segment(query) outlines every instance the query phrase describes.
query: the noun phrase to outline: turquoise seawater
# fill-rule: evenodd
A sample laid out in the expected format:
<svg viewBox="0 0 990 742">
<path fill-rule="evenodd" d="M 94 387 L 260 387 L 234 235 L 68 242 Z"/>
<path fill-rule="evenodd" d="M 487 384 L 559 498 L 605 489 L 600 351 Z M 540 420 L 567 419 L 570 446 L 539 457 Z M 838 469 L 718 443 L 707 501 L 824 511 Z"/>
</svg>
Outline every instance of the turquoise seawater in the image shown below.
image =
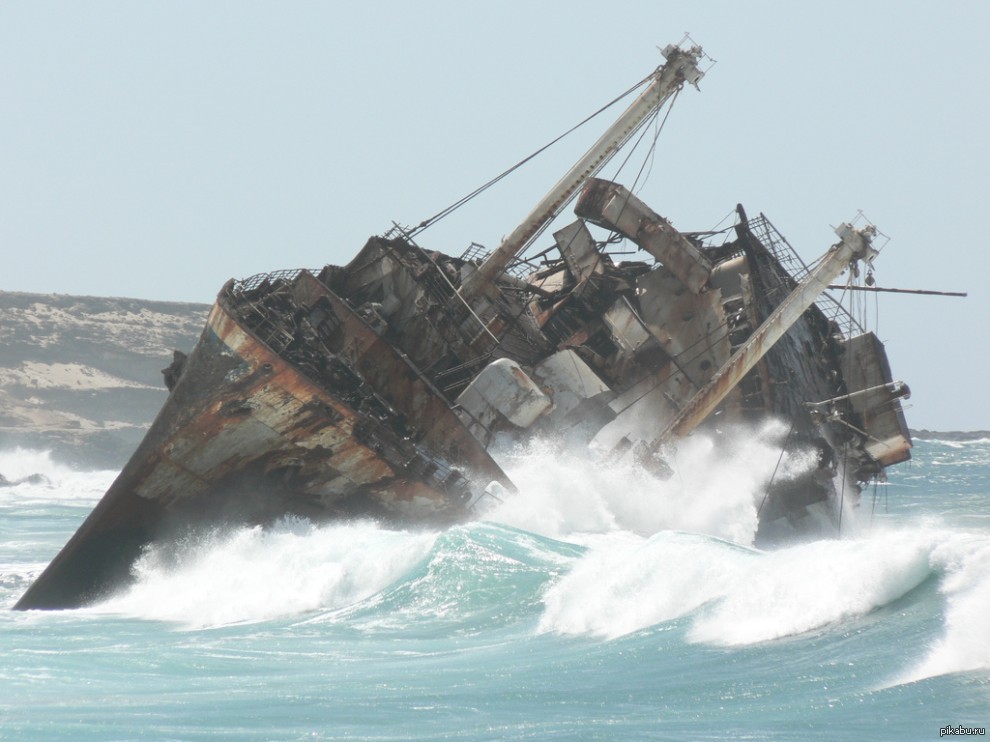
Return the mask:
<svg viewBox="0 0 990 742">
<path fill-rule="evenodd" d="M 52 462 L 45 452 L 0 452 L 0 472 L 9 480 L 42 475 L 0 491 L 0 739 L 262 739 L 675 739 L 936 739 L 944 726 L 986 727 L 990 721 L 990 442 L 917 442 L 914 461 L 891 470 L 889 483 L 844 511 L 841 536 L 760 550 L 751 547 L 756 512 L 778 452 L 756 435 L 717 453 L 700 437 L 678 451 L 675 477 L 661 483 L 634 471 L 540 449 L 506 457 L 505 466 L 522 491 L 490 506 L 479 520 L 442 531 L 392 531 L 368 521 L 323 526 L 291 519 L 267 529 L 240 528 L 145 553 L 132 588 L 94 607 L 62 612 L 14 612 L 9 609 L 86 516 L 115 473 L 74 471 Z"/>
</svg>

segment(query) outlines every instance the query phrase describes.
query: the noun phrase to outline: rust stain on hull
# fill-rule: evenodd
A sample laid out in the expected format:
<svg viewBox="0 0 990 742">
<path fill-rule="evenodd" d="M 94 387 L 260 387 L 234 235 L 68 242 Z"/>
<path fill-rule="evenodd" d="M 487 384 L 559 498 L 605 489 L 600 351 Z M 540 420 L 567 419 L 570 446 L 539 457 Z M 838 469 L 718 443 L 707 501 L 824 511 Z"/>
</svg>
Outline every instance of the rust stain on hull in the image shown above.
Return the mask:
<svg viewBox="0 0 990 742">
<path fill-rule="evenodd" d="M 223 295 L 211 311 L 200 343 L 185 362 L 181 376 L 138 450 L 83 525 L 15 606 L 19 608 L 64 608 L 84 604 L 127 581 L 129 567 L 145 544 L 196 523 L 263 523 L 291 513 L 319 519 L 344 516 L 396 517 L 405 523 L 449 523 L 465 517 L 465 501 L 387 461 L 375 432 L 361 434 L 362 415 L 270 349 L 234 318 Z M 479 470 L 485 478 L 510 484 L 508 479 L 446 405 L 441 413 L 432 398 L 418 401 L 421 411 L 413 415 L 428 431 L 427 440 L 445 435 L 445 454 L 465 453 L 456 463 Z M 395 351 L 374 344 L 362 346 L 359 332 L 349 352 L 366 354 L 366 367 L 376 357 L 383 370 L 403 365 Z M 336 297 L 333 305 L 352 322 L 361 322 Z M 414 400 L 417 380 L 406 377 L 408 388 L 398 388 Z"/>
</svg>

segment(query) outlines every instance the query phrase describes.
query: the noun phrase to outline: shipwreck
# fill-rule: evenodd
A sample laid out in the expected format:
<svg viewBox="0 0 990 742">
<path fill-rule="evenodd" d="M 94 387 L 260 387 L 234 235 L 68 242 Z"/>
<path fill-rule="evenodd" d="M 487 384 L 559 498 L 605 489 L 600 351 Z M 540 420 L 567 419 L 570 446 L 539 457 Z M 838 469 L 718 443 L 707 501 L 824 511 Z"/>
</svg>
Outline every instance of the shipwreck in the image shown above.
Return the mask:
<svg viewBox="0 0 990 742">
<path fill-rule="evenodd" d="M 634 101 L 492 253 L 473 248 L 458 258 L 419 246 L 416 231 L 399 228 L 369 240 L 348 265 L 268 273 L 223 285 L 197 346 L 164 371 L 170 394 L 139 447 L 94 510 L 15 606 L 19 609 L 75 607 L 103 596 L 129 581 L 131 567 L 145 545 L 197 524 L 264 523 L 291 513 L 314 519 L 372 517 L 400 525 L 453 523 L 468 518 L 494 482 L 509 492 L 514 487 L 490 453 L 496 443 L 551 435 L 609 457 L 633 457 L 644 466 L 663 471 L 666 446 L 702 426 L 754 423 L 773 416 L 791 428 L 783 447 L 817 450 L 817 465 L 799 480 L 774 484 L 760 510 L 761 532 L 782 523 L 799 525 L 808 507 L 882 476 L 885 468 L 910 458 L 911 442 L 900 402 L 908 387 L 892 378 L 882 342 L 858 326 L 825 290 L 839 275 L 874 260 L 874 227 L 841 224 L 835 242 L 810 271 L 765 216 L 748 217 L 740 205 L 736 225 L 720 233 L 681 233 L 623 185 L 597 178 L 604 164 L 681 89 L 702 79 L 702 49 L 668 46 L 664 64 L 644 80 Z M 526 256 L 547 227 L 573 200 L 576 220 L 554 231 L 548 247 Z M 633 250 L 638 260 L 616 260 Z"/>
</svg>

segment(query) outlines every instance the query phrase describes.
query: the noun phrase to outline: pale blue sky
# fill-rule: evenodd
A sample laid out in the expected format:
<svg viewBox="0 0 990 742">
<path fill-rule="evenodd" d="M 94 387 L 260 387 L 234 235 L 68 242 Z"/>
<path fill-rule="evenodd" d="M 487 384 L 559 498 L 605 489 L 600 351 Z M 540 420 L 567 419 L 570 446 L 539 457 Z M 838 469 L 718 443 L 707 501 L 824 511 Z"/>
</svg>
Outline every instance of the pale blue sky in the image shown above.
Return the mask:
<svg viewBox="0 0 990 742">
<path fill-rule="evenodd" d="M 893 239 L 876 264 L 880 285 L 970 291 L 965 300 L 883 296 L 878 324 L 895 372 L 915 390 L 907 418 L 914 428 L 990 428 L 990 402 L 984 389 L 990 305 L 984 286 L 990 260 L 981 236 L 990 169 L 988 82 L 990 2 L 486 2 L 261 3 L 257 2 L 7 2 L 0 3 L 0 236 L 3 290 L 123 296 L 209 302 L 226 279 L 268 270 L 346 262 L 368 238 L 397 222 L 414 225 L 538 147 L 635 82 L 661 62 L 657 49 L 689 32 L 718 62 L 700 85 L 681 94 L 661 137 L 656 161 L 642 197 L 683 231 L 710 229 L 741 201 L 752 215 L 763 210 L 808 261 L 834 241 L 830 227 L 862 210 Z M 595 127 L 420 238 L 423 245 L 458 254 L 473 240 L 493 247 L 599 131 Z"/>
</svg>

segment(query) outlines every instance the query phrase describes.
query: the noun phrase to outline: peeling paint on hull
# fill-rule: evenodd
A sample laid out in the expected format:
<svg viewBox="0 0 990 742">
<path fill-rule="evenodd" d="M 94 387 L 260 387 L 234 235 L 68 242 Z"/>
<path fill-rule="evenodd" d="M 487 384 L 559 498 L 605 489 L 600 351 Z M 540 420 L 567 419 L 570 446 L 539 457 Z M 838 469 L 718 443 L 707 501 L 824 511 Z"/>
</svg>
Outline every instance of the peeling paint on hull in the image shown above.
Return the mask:
<svg viewBox="0 0 990 742">
<path fill-rule="evenodd" d="M 236 523 L 264 523 L 288 514 L 320 519 L 368 516 L 410 524 L 444 524 L 464 518 L 467 494 L 444 492 L 435 478 L 428 484 L 388 461 L 374 437 L 359 443 L 362 414 L 279 356 L 235 320 L 221 298 L 211 311 L 202 338 L 185 363 L 179 380 L 141 445 L 86 521 L 16 605 L 18 609 L 76 607 L 128 582 L 130 567 L 145 544 L 195 526 Z M 430 400 L 419 400 L 433 436 L 448 436 L 445 450 L 463 452 L 456 464 L 486 480 L 512 484 L 445 404 L 440 415 Z M 356 357 L 369 352 L 380 361 L 388 353 L 399 367 L 402 359 L 372 343 L 373 350 L 350 347 Z M 350 312 L 339 299 L 335 305 L 343 312 Z M 351 336 L 354 346 L 361 346 L 361 337 Z"/>
</svg>

